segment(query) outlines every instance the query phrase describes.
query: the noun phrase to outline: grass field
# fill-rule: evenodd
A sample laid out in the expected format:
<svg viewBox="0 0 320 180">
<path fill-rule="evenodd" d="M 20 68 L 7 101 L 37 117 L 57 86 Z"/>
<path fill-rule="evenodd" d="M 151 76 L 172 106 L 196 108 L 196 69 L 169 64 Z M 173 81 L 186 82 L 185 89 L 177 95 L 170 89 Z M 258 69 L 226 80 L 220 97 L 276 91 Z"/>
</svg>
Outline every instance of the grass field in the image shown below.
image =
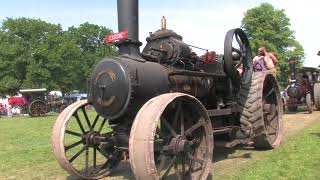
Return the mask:
<svg viewBox="0 0 320 180">
<path fill-rule="evenodd" d="M 63 170 L 59 166 L 53 155 L 51 145 L 51 133 L 54 122 L 57 117 L 56 115 L 52 115 L 45 117 L 34 118 L 28 117 L 0 118 L 0 179 L 73 179 Z M 316 123 L 314 127 L 306 129 L 294 136 L 289 138 L 279 149 L 266 152 L 256 158 L 251 159 L 233 178 L 236 179 L 319 179 L 320 175 L 320 123 Z M 112 177 L 112 179 L 126 179 L 132 177 L 130 170 L 121 172 Z"/>
<path fill-rule="evenodd" d="M 45 117 L 41 117 L 37 118 L 25 117 L 1 118 L 0 123 L 0 179 L 44 179 L 51 176 L 60 177 L 65 177 L 68 175 L 62 171 L 54 159 L 51 146 L 51 133 L 54 122 L 57 116 L 49 116 Z"/>
<path fill-rule="evenodd" d="M 240 174 L 234 177 L 233 179 L 264 179 L 268 180 L 275 179 L 304 179 L 316 180 L 320 179 L 320 125 L 319 121 L 312 128 L 306 129 L 295 136 L 291 138 L 278 149 L 265 154 L 262 158 L 256 159 L 249 165 L 242 169 Z"/>
</svg>

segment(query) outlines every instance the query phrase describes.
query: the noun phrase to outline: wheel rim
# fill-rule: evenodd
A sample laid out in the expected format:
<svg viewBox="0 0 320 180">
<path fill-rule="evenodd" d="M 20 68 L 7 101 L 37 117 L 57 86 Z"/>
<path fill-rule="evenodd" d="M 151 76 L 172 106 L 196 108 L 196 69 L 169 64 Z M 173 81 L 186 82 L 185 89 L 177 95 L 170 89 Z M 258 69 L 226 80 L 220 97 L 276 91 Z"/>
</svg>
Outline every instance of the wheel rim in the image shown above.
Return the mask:
<svg viewBox="0 0 320 180">
<path fill-rule="evenodd" d="M 150 138 L 146 139 L 153 142 L 147 151 L 152 156 L 143 161 L 150 162 L 146 167 L 146 169 L 153 169 L 153 172 L 147 172 L 149 176 L 151 173 L 152 179 L 164 179 L 168 178 L 189 179 L 201 179 L 207 176 L 211 170 L 211 165 L 213 145 L 212 130 L 211 123 L 208 123 L 206 115 L 202 116 L 195 108 L 194 104 L 189 103 L 187 99 L 183 98 L 178 98 L 166 105 L 166 108 L 159 107 L 154 109 L 154 112 L 159 112 L 159 109 L 162 112 L 160 116 L 152 121 L 155 121 L 153 128 L 148 130 L 155 132 L 153 136 L 145 136 Z M 143 174 L 142 177 L 139 173 L 145 173 L 141 165 L 141 160 L 136 158 L 139 147 L 129 147 L 131 165 L 137 179 L 143 179 Z M 135 140 L 135 136 L 140 136 L 138 130 L 137 132 L 134 127 L 131 131 L 130 140 L 130 145 L 138 143 L 139 140 Z M 144 116 L 138 113 L 135 122 L 139 121 L 145 118 Z M 153 112 L 143 108 L 139 112 L 144 111 L 148 114 Z M 164 98 L 160 100 L 166 101 L 168 99 Z M 182 94 L 180 93 L 171 93 L 174 94 Z M 134 156 L 131 152 L 135 152 Z M 146 147 L 140 147 L 141 149 Z"/>
<path fill-rule="evenodd" d="M 231 30 L 227 32 L 224 43 L 224 57 L 225 69 L 226 73 L 230 76 L 233 81 L 238 84 L 240 79 L 246 83 L 250 81 L 252 74 L 252 59 L 251 50 L 250 46 L 249 41 L 244 31 L 239 28 L 236 28 Z M 240 74 L 238 70 L 237 69 L 242 66 L 243 73 Z"/>
<path fill-rule="evenodd" d="M 187 120 L 187 113 L 180 107 L 184 106 L 181 100 L 177 108 L 172 107 L 166 107 L 171 109 L 172 108 L 172 112 L 176 111 L 174 117 L 169 117 L 171 115 L 161 116 L 160 121 L 161 126 L 157 126 L 160 132 L 156 133 L 155 141 L 163 140 L 164 142 L 154 145 L 156 161 L 155 165 L 161 178 L 167 178 L 170 174 L 171 170 L 174 169 L 174 175 L 181 179 L 183 179 L 191 177 L 191 169 L 197 169 L 192 166 L 202 166 L 204 160 L 197 158 L 205 155 L 204 152 L 199 154 L 195 153 L 201 144 L 201 147 L 207 148 L 204 138 L 206 137 L 203 133 L 203 127 L 205 124 L 202 119 L 198 124 L 191 121 L 193 120 Z M 161 134 L 167 134 L 163 137 L 161 137 Z M 173 123 L 169 123 L 172 119 Z M 196 133 L 192 134 L 193 130 Z M 175 126 L 179 126 L 180 123 L 180 128 Z M 179 108 L 181 109 L 179 113 Z M 167 109 L 166 111 L 171 111 Z M 188 122 L 183 122 L 186 120 Z"/>
<path fill-rule="evenodd" d="M 264 81 L 263 96 L 262 104 L 263 106 L 263 113 L 264 123 L 266 130 L 269 142 L 272 144 L 276 141 L 279 134 L 278 135 L 280 128 L 280 124 L 279 120 L 280 120 L 279 114 L 281 114 L 280 110 L 278 106 L 278 102 L 279 102 L 277 94 L 275 84 L 271 81 L 275 79 L 273 78 L 269 78 L 272 76 L 267 76 L 265 82 Z"/>
<path fill-rule="evenodd" d="M 35 116 L 42 116 L 46 114 L 48 109 L 46 103 L 44 101 L 38 100 L 36 100 L 32 102 L 29 107 L 29 111 L 30 115 Z"/>
<path fill-rule="evenodd" d="M 98 114 L 87 113 L 85 107 L 88 104 L 86 100 L 82 100 L 67 107 L 58 117 L 53 129 L 52 142 L 54 154 L 59 163 L 62 167 L 64 169 L 71 174 L 84 179 L 96 179 L 104 177 L 110 174 L 111 170 L 119 161 L 117 158 L 117 152 L 109 142 L 108 144 L 108 134 L 111 134 L 105 126 L 107 122 L 106 118 L 101 118 Z"/>
</svg>

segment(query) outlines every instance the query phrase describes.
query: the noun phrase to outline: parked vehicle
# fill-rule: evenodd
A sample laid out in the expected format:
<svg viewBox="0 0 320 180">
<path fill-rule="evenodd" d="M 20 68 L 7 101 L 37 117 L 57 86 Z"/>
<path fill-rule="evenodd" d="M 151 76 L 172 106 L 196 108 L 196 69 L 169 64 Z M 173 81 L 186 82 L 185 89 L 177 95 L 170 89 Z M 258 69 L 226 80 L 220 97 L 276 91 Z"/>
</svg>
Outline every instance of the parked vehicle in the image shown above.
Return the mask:
<svg viewBox="0 0 320 180">
<path fill-rule="evenodd" d="M 48 114 L 48 107 L 46 97 L 47 89 L 43 88 L 39 89 L 22 89 L 19 91 L 25 99 L 26 100 L 24 105 L 21 107 L 23 107 L 22 110 L 23 113 L 27 113 L 32 116 L 44 116 L 47 112 Z"/>
<path fill-rule="evenodd" d="M 319 74 L 320 70 L 318 68 L 308 67 L 303 67 L 301 70 L 297 71 L 295 65 L 295 59 L 291 57 L 289 61 L 290 71 L 290 77 L 289 84 L 285 91 L 288 97 L 286 100 L 286 105 L 289 112 L 296 112 L 299 106 L 303 105 L 306 106 L 309 113 L 312 113 L 314 109 L 320 110 L 320 91 Z"/>
<path fill-rule="evenodd" d="M 67 103 L 63 98 L 62 92 L 60 91 L 51 91 L 48 93 L 46 88 L 43 88 L 39 89 L 22 89 L 19 91 L 22 95 L 23 98 L 25 98 L 25 102 L 22 106 L 22 112 L 28 114 L 32 116 L 43 116 L 47 114 L 49 112 L 55 112 L 59 113 L 64 109 L 60 108 L 68 104 Z"/>
</svg>

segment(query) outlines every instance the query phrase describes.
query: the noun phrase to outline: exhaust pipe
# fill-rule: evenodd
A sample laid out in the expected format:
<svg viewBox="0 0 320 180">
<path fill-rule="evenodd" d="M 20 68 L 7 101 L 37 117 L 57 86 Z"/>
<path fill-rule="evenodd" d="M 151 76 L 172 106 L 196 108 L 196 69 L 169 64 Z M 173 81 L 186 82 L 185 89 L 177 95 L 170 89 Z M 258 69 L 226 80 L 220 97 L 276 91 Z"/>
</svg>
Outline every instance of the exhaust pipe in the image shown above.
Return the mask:
<svg viewBox="0 0 320 180">
<path fill-rule="evenodd" d="M 289 57 L 289 61 L 290 75 L 290 80 L 292 81 L 296 80 L 296 62 L 295 58 L 291 57 L 290 59 Z"/>
<path fill-rule="evenodd" d="M 118 28 L 119 32 L 126 31 L 128 31 L 128 37 L 126 41 L 123 41 L 118 44 L 119 50 L 119 54 L 122 55 L 128 55 L 136 58 L 141 59 L 140 52 L 140 48 L 139 48 L 142 44 L 139 40 L 139 23 L 138 4 L 138 0 L 117 0 L 118 22 Z"/>
</svg>

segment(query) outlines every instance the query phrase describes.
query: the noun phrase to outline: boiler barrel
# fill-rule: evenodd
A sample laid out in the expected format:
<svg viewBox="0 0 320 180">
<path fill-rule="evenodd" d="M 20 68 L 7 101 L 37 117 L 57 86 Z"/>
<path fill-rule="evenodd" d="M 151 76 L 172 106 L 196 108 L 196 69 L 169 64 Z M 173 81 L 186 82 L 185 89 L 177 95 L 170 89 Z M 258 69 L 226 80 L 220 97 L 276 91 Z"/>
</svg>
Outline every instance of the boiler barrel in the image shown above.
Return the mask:
<svg viewBox="0 0 320 180">
<path fill-rule="evenodd" d="M 212 85 L 212 81 L 210 78 L 179 75 L 175 76 L 169 76 L 170 72 L 174 71 L 175 68 L 163 66 L 157 63 L 145 61 L 143 62 L 133 60 L 125 58 L 120 58 L 116 59 L 105 59 L 96 66 L 90 79 L 88 89 L 88 99 L 93 105 L 98 113 L 104 117 L 107 118 L 115 119 L 123 115 L 130 106 L 130 111 L 138 111 L 146 101 L 158 95 L 171 92 L 183 92 L 198 97 L 205 97 L 209 92 Z"/>
</svg>

